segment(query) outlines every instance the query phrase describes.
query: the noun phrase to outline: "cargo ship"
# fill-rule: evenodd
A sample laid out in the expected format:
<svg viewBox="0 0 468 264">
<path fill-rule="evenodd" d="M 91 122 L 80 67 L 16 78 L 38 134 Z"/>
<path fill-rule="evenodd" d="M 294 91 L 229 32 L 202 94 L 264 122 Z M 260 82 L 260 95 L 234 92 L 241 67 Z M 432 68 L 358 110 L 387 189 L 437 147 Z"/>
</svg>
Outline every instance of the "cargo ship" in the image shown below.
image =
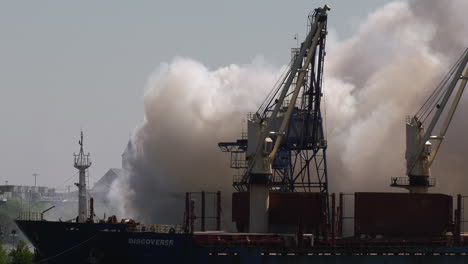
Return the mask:
<svg viewBox="0 0 468 264">
<path fill-rule="evenodd" d="M 455 200 L 451 195 L 431 193 L 427 190 L 436 183 L 430 176 L 430 167 L 444 138 L 468 79 L 468 51 L 464 52 L 432 95 L 417 114 L 406 120 L 407 145 L 406 156 L 407 166 L 406 177 L 390 178 L 390 186 L 406 189 L 410 192 L 381 193 L 377 192 L 329 193 L 326 152 L 327 148 L 321 111 L 323 72 L 329 6 L 325 5 L 309 13 L 308 34 L 299 47 L 292 49 L 290 66 L 255 114 L 248 115 L 247 132 L 234 142 L 222 142 L 218 144 L 221 151 L 230 154 L 231 166 L 236 172 L 233 182 L 232 216 L 237 232 L 221 231 L 221 196 L 219 192 L 201 192 L 201 215 L 195 215 L 195 205 L 190 193 L 186 193 L 184 219 L 181 225 L 144 225 L 132 219 L 117 219 L 114 215 L 105 220 L 95 221 L 92 197 L 88 200 L 86 189 L 85 172 L 91 165 L 89 154 L 85 154 L 81 135 L 80 152 L 74 156 L 74 167 L 79 171 L 77 219 L 70 222 L 44 221 L 43 213 L 22 213 L 15 222 L 34 246 L 41 263 L 253 263 L 465 263 L 468 252 L 468 242 L 462 233 L 462 213 L 464 196 L 457 195 Z M 216 215 L 216 228 L 212 231 L 206 231 L 205 198 L 209 195 L 215 197 Z M 441 130 L 436 133 L 434 128 L 442 121 Z M 352 206 L 347 208 L 346 199 L 353 200 Z M 200 227 L 195 227 L 195 219 L 201 220 Z M 345 227 L 354 231 L 346 235 Z"/>
</svg>

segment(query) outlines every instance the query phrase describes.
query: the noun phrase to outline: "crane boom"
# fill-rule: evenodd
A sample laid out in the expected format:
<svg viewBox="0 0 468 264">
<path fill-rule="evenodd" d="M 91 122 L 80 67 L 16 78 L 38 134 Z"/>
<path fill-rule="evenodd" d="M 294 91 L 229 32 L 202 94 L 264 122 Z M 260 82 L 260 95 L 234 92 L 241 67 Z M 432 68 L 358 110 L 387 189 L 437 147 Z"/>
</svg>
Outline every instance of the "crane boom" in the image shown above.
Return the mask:
<svg viewBox="0 0 468 264">
<path fill-rule="evenodd" d="M 244 176 L 249 177 L 253 174 L 271 174 L 271 165 L 276 156 L 279 147 L 285 134 L 286 128 L 291 116 L 292 111 L 295 106 L 297 98 L 303 84 L 310 63 L 315 54 L 315 49 L 321 36 L 326 21 L 318 21 L 312 25 L 312 27 L 303 43 L 299 53 L 293 63 L 285 78 L 286 80 L 282 88 L 279 98 L 276 99 L 272 113 L 268 118 L 271 122 L 266 121 L 267 112 L 270 110 L 266 108 L 263 113 L 256 113 L 258 123 L 262 126 L 259 137 L 257 148 L 253 158 L 249 165 L 248 173 Z M 273 120 L 277 119 L 281 108 L 287 96 L 292 83 L 297 76 L 296 84 L 286 112 L 282 117 L 281 125 L 278 131 L 273 131 Z M 268 153 L 264 153 L 265 143 L 270 134 L 275 135 L 276 139 L 272 150 L 267 150 Z M 329 6 L 325 5 L 320 11 L 319 17 L 327 16 L 327 10 L 330 10 Z M 304 56 L 307 56 L 304 62 Z M 296 75 L 299 71 L 299 76 Z"/>
<path fill-rule="evenodd" d="M 466 86 L 468 78 L 468 69 L 467 69 L 461 77 L 461 81 L 453 102 L 452 103 L 449 110 L 448 114 L 444 121 L 440 134 L 440 140 L 436 141 L 436 143 L 429 158 L 429 166 L 431 166 L 437 154 L 441 144 L 444 138 L 450 124 L 453 118 L 454 113 L 457 108 L 462 95 Z"/>
<path fill-rule="evenodd" d="M 406 130 L 407 138 L 406 142 L 407 146 L 405 157 L 407 161 L 407 169 L 406 173 L 409 178 L 408 184 L 404 184 L 397 178 L 393 178 L 391 186 L 408 188 L 411 192 L 427 192 L 428 187 L 435 185 L 429 181 L 430 172 L 430 168 L 439 150 L 446 133 L 451 122 L 467 83 L 468 73 L 468 49 L 466 49 L 460 58 L 452 68 L 444 79 L 429 98 L 418 113 L 407 119 Z M 450 106 L 442 123 L 438 134 L 434 136 L 434 130 L 438 124 L 444 111 L 449 104 Z M 424 128 L 423 124 L 435 108 L 435 111 L 426 130 Z M 457 91 L 452 101 L 448 103 L 455 89 Z M 435 144 L 433 148 L 431 141 Z"/>
<path fill-rule="evenodd" d="M 297 116 L 297 120 L 301 122 L 301 113 L 305 121 L 298 127 L 301 132 L 295 134 L 295 142 L 290 144 L 290 149 L 282 152 L 287 159 L 291 159 L 290 150 L 308 151 L 303 147 L 307 144 L 298 144 L 297 141 L 310 142 L 304 137 L 310 137 L 308 133 L 310 125 L 313 121 L 320 122 L 317 117 L 314 121 L 307 116 L 311 113 L 311 105 L 306 112 L 298 110 L 296 103 L 301 90 L 303 90 L 303 99 L 308 98 L 310 102 L 316 95 L 310 91 L 304 92 L 309 77 L 313 87 L 319 89 L 321 84 L 317 84 L 317 74 L 321 77 L 324 52 L 324 41 L 326 33 L 327 13 L 330 7 L 326 5 L 322 8 L 317 8 L 311 18 L 310 30 L 299 51 L 295 56 L 290 68 L 276 92 L 262 112 L 257 112 L 254 117 L 248 120 L 248 144 L 246 154 L 248 166 L 242 180 L 248 186 L 249 194 L 249 232 L 268 232 L 269 191 L 273 183 L 274 164 L 281 146 L 284 147 L 283 139 L 287 136 L 290 122 L 294 112 L 301 112 Z M 278 170 L 285 175 L 277 187 L 294 191 L 296 178 L 287 176 L 295 173 L 293 166 L 287 165 Z M 326 186 L 326 184 L 319 183 L 319 186 Z M 273 98 L 279 94 L 278 98 Z"/>
<path fill-rule="evenodd" d="M 290 119 L 293 109 L 296 104 L 296 101 L 300 90 L 303 84 L 309 65 L 314 54 L 313 49 L 317 44 L 319 40 L 319 34 L 322 30 L 323 24 L 319 24 L 317 32 L 314 36 L 312 43 L 310 46 L 308 55 L 300 72 L 292 97 L 282 121 L 279 131 L 276 133 L 278 134 L 272 152 L 267 156 L 270 164 L 275 158 L 279 147 L 284 137 L 287 125 Z M 280 105 L 280 103 L 277 104 Z"/>
</svg>

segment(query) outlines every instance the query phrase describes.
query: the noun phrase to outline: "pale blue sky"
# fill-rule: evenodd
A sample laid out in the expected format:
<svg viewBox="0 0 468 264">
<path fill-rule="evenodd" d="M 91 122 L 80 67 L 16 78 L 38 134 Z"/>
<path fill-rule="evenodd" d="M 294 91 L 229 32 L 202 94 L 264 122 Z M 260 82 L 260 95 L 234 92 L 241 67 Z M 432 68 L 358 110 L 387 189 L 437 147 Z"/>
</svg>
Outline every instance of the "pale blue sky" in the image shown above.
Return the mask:
<svg viewBox="0 0 468 264">
<path fill-rule="evenodd" d="M 83 1 L 16 1 L 0 1 L 0 110 L 1 127 L 0 140 L 0 181 L 8 180 L 10 184 L 33 184 L 32 172 L 39 173 L 38 184 L 63 187 L 76 181 L 74 178 L 64 184 L 76 171 L 72 166 L 72 152 L 78 150 L 79 129 L 85 129 L 85 148 L 91 152 L 94 163 L 91 168 L 92 182 L 103 175 L 109 167 L 120 167 L 120 155 L 129 137 L 129 133 L 143 121 L 143 95 L 145 83 L 149 75 L 161 62 L 168 61 L 175 56 L 186 56 L 195 59 L 212 68 L 234 63 L 243 64 L 249 63 L 254 57 L 261 55 L 272 64 L 279 66 L 288 62 L 290 48 L 295 45 L 294 34 L 299 33 L 302 39 L 304 35 L 307 15 L 311 9 L 322 5 L 328 1 Z M 327 2 L 331 5 L 329 28 L 336 30 L 342 39 L 351 36 L 368 13 L 391 1 L 387 0 L 336 0 Z"/>
</svg>

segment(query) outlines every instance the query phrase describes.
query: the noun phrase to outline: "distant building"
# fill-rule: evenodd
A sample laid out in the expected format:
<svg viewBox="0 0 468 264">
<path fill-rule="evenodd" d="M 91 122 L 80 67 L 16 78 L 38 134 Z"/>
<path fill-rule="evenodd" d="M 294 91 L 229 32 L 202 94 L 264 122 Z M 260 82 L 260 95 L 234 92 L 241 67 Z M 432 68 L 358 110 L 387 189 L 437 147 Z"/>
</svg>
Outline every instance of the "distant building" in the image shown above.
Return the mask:
<svg viewBox="0 0 468 264">
<path fill-rule="evenodd" d="M 107 196 L 109 192 L 114 181 L 119 178 L 128 177 L 131 166 L 129 161 L 134 152 L 134 148 L 133 144 L 131 140 L 129 140 L 126 147 L 123 152 L 121 156 L 122 156 L 122 168 L 111 168 L 95 183 L 93 187 L 90 191 L 90 195 L 94 198 L 103 202 L 108 202 Z"/>
<path fill-rule="evenodd" d="M 131 170 L 131 166 L 130 161 L 131 157 L 134 153 L 134 146 L 132 141 L 130 140 L 129 139 L 128 143 L 121 156 L 122 156 L 122 169 L 129 171 Z"/>
<path fill-rule="evenodd" d="M 32 186 L 10 185 L 0 185 L 0 199 L 6 200 L 14 198 L 19 199 L 47 200 L 54 200 L 58 194 L 56 193 L 54 188 L 50 188 L 42 186 Z"/>
<path fill-rule="evenodd" d="M 90 195 L 94 198 L 105 202 L 107 201 L 107 196 L 110 190 L 112 185 L 115 180 L 122 177 L 125 177 L 129 174 L 126 170 L 118 168 L 110 168 L 101 179 L 95 183 L 93 187 L 90 191 Z"/>
</svg>

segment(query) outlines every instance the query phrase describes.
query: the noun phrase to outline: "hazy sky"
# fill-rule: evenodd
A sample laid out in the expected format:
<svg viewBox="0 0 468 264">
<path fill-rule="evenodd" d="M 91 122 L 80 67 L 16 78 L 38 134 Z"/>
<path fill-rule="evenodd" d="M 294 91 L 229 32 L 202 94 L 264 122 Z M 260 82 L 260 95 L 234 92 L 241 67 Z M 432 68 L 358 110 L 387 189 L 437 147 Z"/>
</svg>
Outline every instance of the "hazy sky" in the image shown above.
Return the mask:
<svg viewBox="0 0 468 264">
<path fill-rule="evenodd" d="M 79 130 L 83 129 L 85 133 L 85 149 L 92 154 L 91 182 L 96 182 L 110 167 L 120 167 L 121 155 L 131 132 L 143 121 L 143 95 L 147 78 L 160 63 L 171 60 L 174 56 L 186 56 L 197 60 L 212 68 L 233 64 L 246 64 L 257 56 L 262 56 L 269 62 L 278 66 L 288 63 L 290 47 L 295 46 L 294 34 L 298 33 L 301 40 L 304 36 L 307 15 L 313 8 L 324 5 L 324 1 L 84 1 L 0 1 L 0 117 L 1 121 L 0 154 L 1 183 L 8 180 L 10 184 L 34 184 L 32 173 L 39 173 L 38 184 L 53 187 L 64 187 L 76 182 L 72 153 L 78 151 Z M 351 36 L 368 13 L 390 1 L 386 0 L 327 1 L 331 6 L 329 28 L 336 31 L 341 39 Z"/>
</svg>

